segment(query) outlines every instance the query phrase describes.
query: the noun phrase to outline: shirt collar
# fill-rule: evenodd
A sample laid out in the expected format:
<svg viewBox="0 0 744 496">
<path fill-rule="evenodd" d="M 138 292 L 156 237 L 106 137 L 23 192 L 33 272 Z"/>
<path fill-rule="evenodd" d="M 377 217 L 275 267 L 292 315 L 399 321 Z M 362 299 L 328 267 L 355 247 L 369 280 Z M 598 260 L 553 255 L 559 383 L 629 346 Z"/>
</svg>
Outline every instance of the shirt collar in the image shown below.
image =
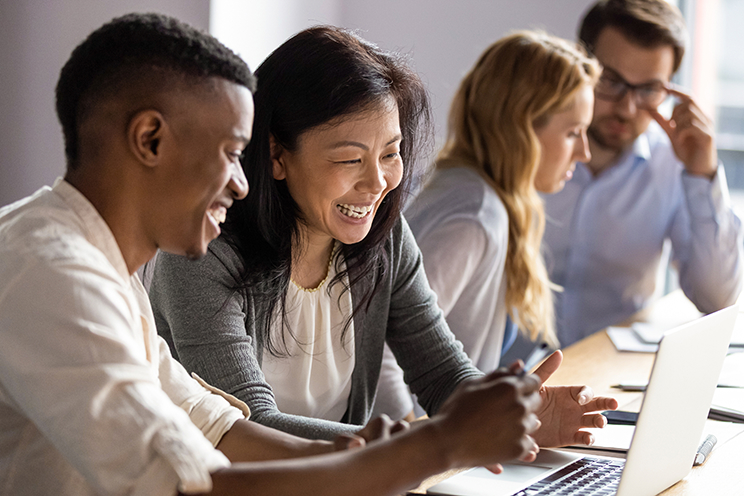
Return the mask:
<svg viewBox="0 0 744 496">
<path fill-rule="evenodd" d="M 643 164 L 649 164 L 651 157 L 651 145 L 649 139 L 648 133 L 644 132 L 634 141 L 632 145 L 619 156 L 615 163 L 611 166 L 607 172 L 611 171 L 635 169 Z"/>
<path fill-rule="evenodd" d="M 630 148 L 624 151 L 612 166 L 607 170 L 630 167 L 632 168 L 641 163 L 647 163 L 651 158 L 651 145 L 649 139 L 648 132 L 644 132 L 635 140 Z M 576 170 L 573 178 L 571 182 L 590 182 L 594 177 L 587 165 L 584 163 L 579 162 Z"/>
<path fill-rule="evenodd" d="M 82 221 L 88 241 L 101 251 L 125 281 L 129 283 L 130 275 L 119 246 L 109 226 L 96 209 L 84 195 L 73 186 L 60 177 L 55 182 L 52 189 Z"/>
<path fill-rule="evenodd" d="M 651 149 L 647 133 L 643 132 L 634 142 L 632 148 L 632 153 L 636 158 L 645 160 L 646 161 L 650 160 L 651 156 Z"/>
</svg>

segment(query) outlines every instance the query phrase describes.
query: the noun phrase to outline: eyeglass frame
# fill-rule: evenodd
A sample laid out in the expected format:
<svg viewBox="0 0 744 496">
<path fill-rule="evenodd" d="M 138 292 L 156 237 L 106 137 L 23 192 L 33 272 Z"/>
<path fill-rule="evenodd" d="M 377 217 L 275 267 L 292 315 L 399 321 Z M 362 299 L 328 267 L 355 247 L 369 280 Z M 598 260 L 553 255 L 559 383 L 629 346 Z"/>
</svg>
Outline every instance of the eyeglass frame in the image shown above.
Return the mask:
<svg viewBox="0 0 744 496">
<path fill-rule="evenodd" d="M 631 84 L 614 69 L 605 66 L 598 82 L 595 88 L 595 97 L 606 101 L 615 102 L 619 102 L 626 96 L 629 91 L 634 95 L 634 101 L 637 108 L 648 110 L 654 110 L 666 100 L 670 95 L 668 85 L 662 82 L 658 82 L 635 84 Z M 656 84 L 660 85 L 661 92 L 664 96 L 660 99 L 658 104 L 654 105 L 646 105 L 642 103 L 639 95 L 638 90 L 646 89 Z M 608 73 L 613 75 L 615 84 L 622 84 L 623 88 L 621 92 L 615 97 L 603 94 L 598 90 L 602 81 Z"/>
</svg>

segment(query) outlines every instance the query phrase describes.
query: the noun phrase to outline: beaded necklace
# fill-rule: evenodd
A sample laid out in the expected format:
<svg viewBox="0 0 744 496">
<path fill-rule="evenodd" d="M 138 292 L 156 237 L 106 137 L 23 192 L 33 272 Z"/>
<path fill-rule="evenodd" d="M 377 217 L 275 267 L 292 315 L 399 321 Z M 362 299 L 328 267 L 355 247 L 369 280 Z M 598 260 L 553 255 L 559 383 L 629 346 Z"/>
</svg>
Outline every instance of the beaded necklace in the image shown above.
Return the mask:
<svg viewBox="0 0 744 496">
<path fill-rule="evenodd" d="M 300 285 L 291 278 L 290 277 L 290 281 L 300 290 L 308 293 L 312 293 L 318 291 L 324 284 L 328 278 L 330 274 L 331 267 L 335 252 L 336 252 L 337 245 L 334 241 L 334 245 L 333 247 L 328 261 L 326 274 L 322 281 L 314 288 L 305 288 Z"/>
</svg>

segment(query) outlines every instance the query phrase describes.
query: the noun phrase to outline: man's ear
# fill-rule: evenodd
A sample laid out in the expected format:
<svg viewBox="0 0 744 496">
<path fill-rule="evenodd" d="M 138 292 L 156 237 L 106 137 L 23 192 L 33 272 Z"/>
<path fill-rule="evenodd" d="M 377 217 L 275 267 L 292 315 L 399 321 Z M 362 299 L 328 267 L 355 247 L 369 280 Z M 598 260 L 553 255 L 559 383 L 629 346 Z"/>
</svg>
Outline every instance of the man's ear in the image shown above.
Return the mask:
<svg viewBox="0 0 744 496">
<path fill-rule="evenodd" d="M 130 120 L 127 129 L 127 140 L 130 149 L 137 159 L 145 165 L 151 167 L 156 166 L 162 158 L 162 139 L 167 126 L 164 118 L 162 114 L 155 110 L 149 109 L 137 113 Z"/>
<path fill-rule="evenodd" d="M 275 180 L 281 180 L 286 179 L 286 171 L 283 159 L 284 148 L 277 143 L 273 135 L 270 138 L 270 151 L 272 160 L 273 176 Z"/>
</svg>

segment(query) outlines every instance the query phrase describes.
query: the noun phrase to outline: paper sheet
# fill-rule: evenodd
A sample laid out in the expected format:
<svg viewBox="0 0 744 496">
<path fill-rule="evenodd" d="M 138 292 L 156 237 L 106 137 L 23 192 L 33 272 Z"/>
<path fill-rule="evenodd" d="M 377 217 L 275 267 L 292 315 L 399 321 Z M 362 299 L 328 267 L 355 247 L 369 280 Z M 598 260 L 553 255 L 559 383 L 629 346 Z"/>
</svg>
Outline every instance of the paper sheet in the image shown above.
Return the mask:
<svg viewBox="0 0 744 496">
<path fill-rule="evenodd" d="M 630 446 L 635 426 L 621 425 L 611 424 L 602 429 L 585 429 L 595 435 L 595 443 L 591 446 L 572 446 L 571 449 L 626 452 Z M 701 444 L 708 434 L 713 434 L 718 440 L 713 450 L 744 431 L 744 424 L 707 420 L 701 439 Z"/>
<path fill-rule="evenodd" d="M 633 330 L 628 327 L 607 327 L 607 333 L 613 344 L 618 351 L 642 352 L 651 353 L 655 353 L 658 349 L 658 344 L 650 344 L 642 342 Z"/>
<path fill-rule="evenodd" d="M 649 324 L 633 324 L 633 327 L 626 327 L 612 326 L 607 328 L 607 333 L 613 344 L 618 351 L 654 353 L 658 350 L 658 342 L 659 336 L 655 343 L 647 341 L 653 341 L 654 334 L 646 332 Z M 744 353 L 744 346 L 737 344 L 734 346 L 729 347 L 729 353 Z M 744 318 L 740 317 L 737 322 L 743 322 Z M 637 329 L 645 329 L 642 331 L 637 331 Z"/>
<path fill-rule="evenodd" d="M 642 342 L 651 344 L 658 343 L 665 332 L 676 326 L 655 325 L 644 322 L 635 322 L 630 327 Z M 737 318 L 730 344 L 733 347 L 744 347 L 744 315 L 740 312 Z"/>
<path fill-rule="evenodd" d="M 730 353 L 724 360 L 721 374 L 718 382 L 719 386 L 727 386 L 731 387 L 744 388 L 744 352 Z"/>
<path fill-rule="evenodd" d="M 744 418 L 744 389 L 738 388 L 717 388 L 712 401 L 712 407 L 722 407 L 726 409 L 738 411 Z"/>
</svg>

